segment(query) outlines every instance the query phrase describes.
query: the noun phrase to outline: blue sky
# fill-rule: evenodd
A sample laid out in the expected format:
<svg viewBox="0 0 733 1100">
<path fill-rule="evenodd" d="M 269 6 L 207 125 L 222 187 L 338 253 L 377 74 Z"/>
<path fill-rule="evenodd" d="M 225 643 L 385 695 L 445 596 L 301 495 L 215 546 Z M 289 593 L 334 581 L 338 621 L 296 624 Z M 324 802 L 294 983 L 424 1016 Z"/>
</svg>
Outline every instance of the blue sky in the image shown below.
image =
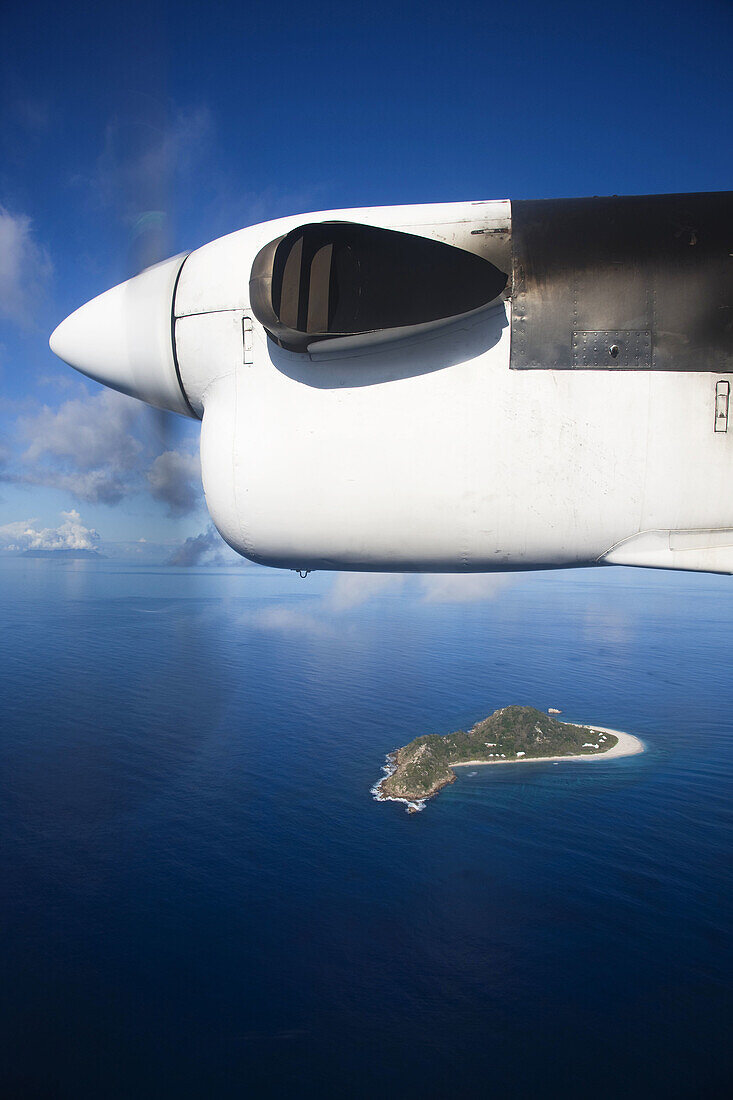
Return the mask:
<svg viewBox="0 0 733 1100">
<path fill-rule="evenodd" d="M 5 8 L 0 49 L 0 344 L 0 546 L 39 544 L 68 545 L 87 539 L 115 554 L 157 554 L 207 530 L 197 468 L 197 427 L 181 420 L 166 429 L 139 405 L 85 381 L 51 355 L 48 334 L 69 311 L 132 273 L 151 239 L 169 255 L 256 221 L 309 209 L 470 199 L 730 189 L 733 164 L 731 136 L 733 6 L 729 0 L 705 0 L 694 5 L 619 2 L 601 8 L 586 3 L 462 4 L 172 4 L 152 1 L 120 5 L 28 3 Z"/>
</svg>

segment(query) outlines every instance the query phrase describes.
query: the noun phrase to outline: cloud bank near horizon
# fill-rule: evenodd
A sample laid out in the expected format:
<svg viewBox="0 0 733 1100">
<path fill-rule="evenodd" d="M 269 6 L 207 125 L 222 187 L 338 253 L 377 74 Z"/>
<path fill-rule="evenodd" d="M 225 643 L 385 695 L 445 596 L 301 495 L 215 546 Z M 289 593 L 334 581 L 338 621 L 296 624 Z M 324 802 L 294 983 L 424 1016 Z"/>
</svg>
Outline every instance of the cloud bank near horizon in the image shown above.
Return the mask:
<svg viewBox="0 0 733 1100">
<path fill-rule="evenodd" d="M 100 537 L 98 531 L 83 524 L 80 514 L 75 510 L 60 513 L 62 521 L 56 528 L 40 527 L 36 519 L 11 522 L 0 527 L 0 549 L 10 553 L 41 550 L 50 552 L 74 550 L 99 551 Z"/>
</svg>

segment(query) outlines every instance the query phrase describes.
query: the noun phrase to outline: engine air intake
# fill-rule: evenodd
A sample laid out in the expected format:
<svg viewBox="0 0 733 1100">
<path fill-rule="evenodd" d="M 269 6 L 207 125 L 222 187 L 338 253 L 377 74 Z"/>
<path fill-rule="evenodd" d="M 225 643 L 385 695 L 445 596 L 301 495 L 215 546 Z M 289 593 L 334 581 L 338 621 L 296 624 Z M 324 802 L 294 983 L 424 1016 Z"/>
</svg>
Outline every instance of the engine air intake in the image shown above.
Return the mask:
<svg viewBox="0 0 733 1100">
<path fill-rule="evenodd" d="M 324 222 L 303 225 L 266 245 L 255 258 L 250 279 L 251 306 L 255 315 L 278 345 L 292 351 L 304 351 L 315 342 L 393 330 L 397 336 L 406 328 L 443 321 L 469 312 L 494 300 L 505 288 L 508 276 L 488 261 L 461 248 L 411 234 L 349 222 Z"/>
</svg>

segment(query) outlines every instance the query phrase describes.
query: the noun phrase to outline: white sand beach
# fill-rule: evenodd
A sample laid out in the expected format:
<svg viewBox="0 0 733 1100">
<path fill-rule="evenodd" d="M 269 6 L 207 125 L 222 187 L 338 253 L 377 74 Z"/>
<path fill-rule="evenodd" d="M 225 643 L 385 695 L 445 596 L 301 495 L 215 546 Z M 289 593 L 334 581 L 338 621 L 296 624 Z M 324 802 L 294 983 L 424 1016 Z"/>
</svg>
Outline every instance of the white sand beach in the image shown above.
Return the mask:
<svg viewBox="0 0 733 1100">
<path fill-rule="evenodd" d="M 451 764 L 451 768 L 470 766 L 571 760 L 587 761 L 604 760 L 616 757 L 636 755 L 644 751 L 644 743 L 634 735 L 604 727 L 594 725 L 586 727 L 591 731 L 612 734 L 618 738 L 617 744 L 606 751 L 589 754 L 581 754 L 539 757 L 515 757 L 507 759 L 481 760 L 472 760 Z M 574 725 L 583 725 L 580 723 L 570 723 Z"/>
</svg>

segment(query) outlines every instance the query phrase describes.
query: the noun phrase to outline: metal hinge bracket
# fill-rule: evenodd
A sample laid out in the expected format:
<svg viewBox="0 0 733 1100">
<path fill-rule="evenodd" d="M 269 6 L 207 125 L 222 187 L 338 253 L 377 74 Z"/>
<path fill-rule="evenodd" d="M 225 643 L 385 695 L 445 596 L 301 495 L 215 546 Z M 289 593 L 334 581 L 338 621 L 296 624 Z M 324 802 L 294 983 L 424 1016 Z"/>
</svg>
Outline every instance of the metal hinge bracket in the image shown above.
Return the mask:
<svg viewBox="0 0 733 1100">
<path fill-rule="evenodd" d="M 253 319 L 245 314 L 242 319 L 243 341 L 243 359 L 244 365 L 253 365 Z"/>
<path fill-rule="evenodd" d="M 716 383 L 715 400 L 714 431 L 723 433 L 727 432 L 728 426 L 730 383 L 726 380 L 720 380 Z"/>
</svg>

